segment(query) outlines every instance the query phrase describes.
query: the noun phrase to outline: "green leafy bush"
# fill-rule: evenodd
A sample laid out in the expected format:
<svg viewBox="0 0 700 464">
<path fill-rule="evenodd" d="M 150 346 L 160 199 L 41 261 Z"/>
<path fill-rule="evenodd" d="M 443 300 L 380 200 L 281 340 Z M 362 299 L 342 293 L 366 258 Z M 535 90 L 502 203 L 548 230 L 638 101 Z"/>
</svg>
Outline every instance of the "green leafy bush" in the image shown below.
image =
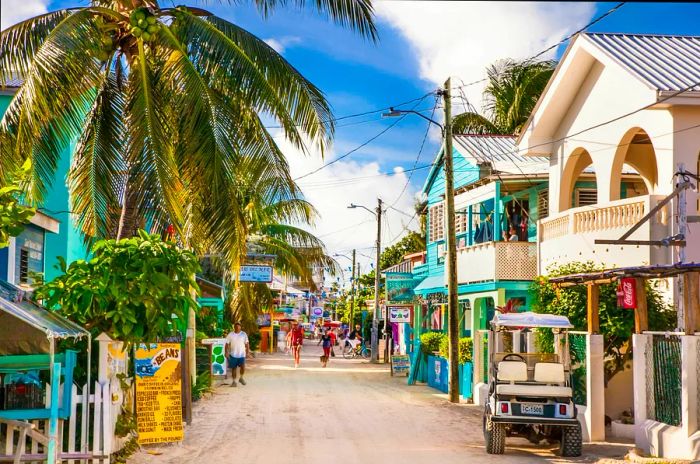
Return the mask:
<svg viewBox="0 0 700 464">
<path fill-rule="evenodd" d="M 420 335 L 421 348 L 422 352 L 426 354 L 431 354 L 440 350 L 440 346 L 442 339 L 446 339 L 446 334 L 439 332 L 428 332 Z"/>
<path fill-rule="evenodd" d="M 106 332 L 111 338 L 131 344 L 146 341 L 154 341 L 173 333 L 173 317 L 185 322 L 188 308 L 197 308 L 192 291 L 199 291 L 194 275 L 199 269 L 197 258 L 191 252 L 178 248 L 174 243 L 162 241 L 159 235 L 151 235 L 139 230 L 139 236 L 127 239 L 98 241 L 92 249 L 92 260 L 76 260 L 66 268 L 65 261 L 61 260 L 62 275 L 38 288 L 35 293 L 37 298 L 44 299 L 47 307 L 56 308 L 64 315 L 95 333 Z"/>
<path fill-rule="evenodd" d="M 460 337 L 458 344 L 458 364 L 464 364 L 472 361 L 472 339 L 469 337 Z M 440 356 L 446 359 L 449 359 L 449 339 L 446 335 L 441 341 L 439 350 L 440 352 Z"/>
<path fill-rule="evenodd" d="M 35 208 L 24 206 L 21 202 L 22 189 L 20 186 L 28 177 L 31 167 L 31 162 L 27 160 L 18 173 L 9 177 L 10 184 L 4 185 L 0 185 L 0 248 L 8 246 L 10 237 L 16 236 L 22 232 L 25 226 L 35 214 Z"/>
</svg>

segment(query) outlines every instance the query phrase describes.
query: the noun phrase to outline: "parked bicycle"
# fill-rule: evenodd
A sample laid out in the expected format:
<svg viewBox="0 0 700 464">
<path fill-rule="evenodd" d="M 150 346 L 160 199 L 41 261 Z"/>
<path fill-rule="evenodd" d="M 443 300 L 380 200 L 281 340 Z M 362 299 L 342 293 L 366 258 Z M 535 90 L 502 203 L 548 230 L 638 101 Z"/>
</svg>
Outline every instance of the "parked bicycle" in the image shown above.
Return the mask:
<svg viewBox="0 0 700 464">
<path fill-rule="evenodd" d="M 343 357 L 346 359 L 351 359 L 358 358 L 369 359 L 371 356 L 371 350 L 369 347 L 369 342 L 359 343 L 354 349 L 349 341 L 345 340 L 345 343 L 343 347 Z"/>
</svg>

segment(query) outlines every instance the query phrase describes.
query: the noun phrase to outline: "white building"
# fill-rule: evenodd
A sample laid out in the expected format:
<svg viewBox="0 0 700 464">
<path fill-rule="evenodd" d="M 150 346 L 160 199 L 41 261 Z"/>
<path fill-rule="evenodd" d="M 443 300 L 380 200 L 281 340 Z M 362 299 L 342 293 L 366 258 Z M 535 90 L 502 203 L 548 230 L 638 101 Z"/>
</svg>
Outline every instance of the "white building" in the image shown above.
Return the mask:
<svg viewBox="0 0 700 464">
<path fill-rule="evenodd" d="M 640 244 L 595 244 L 596 240 L 618 240 L 674 190 L 680 180 L 674 173 L 684 170 L 697 175 L 700 168 L 700 37 L 609 34 L 580 34 L 570 44 L 517 142 L 519 155 L 549 157 L 549 216 L 538 221 L 538 270 L 543 275 L 551 265 L 577 261 L 593 261 L 609 268 L 677 263 L 682 248 Z M 659 360 L 653 354 L 657 342 L 668 342 L 669 336 L 648 334 L 635 335 L 634 404 L 637 445 L 655 454 L 670 457 L 700 458 L 699 401 L 696 393 L 700 377 L 700 343 L 691 331 L 690 335 L 671 337 L 678 354 L 676 370 L 683 373 L 678 379 L 679 399 L 674 403 L 654 398 L 653 379 L 672 375 L 643 360 Z M 676 197 L 627 238 L 636 241 L 661 241 L 677 235 L 682 229 L 679 220 L 684 209 L 690 218 L 685 235 L 685 262 L 700 262 L 700 223 L 696 222 L 700 200 L 696 188 Z M 589 335 L 588 356 L 594 365 L 589 365 L 587 431 L 592 439 L 600 439 L 607 394 L 603 394 L 602 371 L 602 335 Z M 662 422 L 660 408 L 679 407 L 678 422 Z M 679 303 L 678 286 L 670 279 L 664 282 L 674 303 Z M 624 394 L 613 401 L 625 401 Z"/>
</svg>

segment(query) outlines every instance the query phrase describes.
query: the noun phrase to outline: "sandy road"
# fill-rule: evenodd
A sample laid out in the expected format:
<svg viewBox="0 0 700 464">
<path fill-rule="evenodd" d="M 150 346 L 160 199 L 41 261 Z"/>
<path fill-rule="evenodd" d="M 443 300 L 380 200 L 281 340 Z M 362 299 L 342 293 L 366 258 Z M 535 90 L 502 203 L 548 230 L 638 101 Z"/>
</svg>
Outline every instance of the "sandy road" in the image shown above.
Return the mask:
<svg viewBox="0 0 700 464">
<path fill-rule="evenodd" d="M 407 386 L 404 378 L 391 378 L 386 368 L 359 361 L 334 358 L 328 368 L 322 369 L 318 361 L 320 348 L 306 344 L 301 367 L 294 370 L 290 357 L 282 355 L 260 355 L 249 363 L 248 385 L 234 388 L 224 385 L 217 388 L 212 396 L 195 404 L 193 424 L 187 428 L 185 442 L 141 451 L 128 461 L 135 463 L 162 463 L 329 464 L 378 462 L 394 464 L 453 464 L 469 462 L 566 462 L 544 447 L 536 448 L 516 439 L 507 441 L 509 448 L 504 456 L 488 456 L 483 449 L 480 408 L 469 405 L 451 405 L 433 389 L 422 386 Z M 584 457 L 575 461 L 594 462 L 603 456 L 623 456 L 628 446 L 595 445 L 586 447 Z"/>
</svg>

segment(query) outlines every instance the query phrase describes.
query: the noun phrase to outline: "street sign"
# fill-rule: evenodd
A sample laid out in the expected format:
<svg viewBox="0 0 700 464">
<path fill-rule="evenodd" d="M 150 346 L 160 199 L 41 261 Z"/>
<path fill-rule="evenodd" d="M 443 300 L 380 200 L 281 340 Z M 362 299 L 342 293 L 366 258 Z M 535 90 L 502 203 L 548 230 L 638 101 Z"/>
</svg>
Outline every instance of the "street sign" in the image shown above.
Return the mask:
<svg viewBox="0 0 700 464">
<path fill-rule="evenodd" d="M 243 265 L 240 270 L 239 279 L 240 282 L 248 282 L 271 283 L 273 279 L 273 271 L 271 266 L 259 265 Z"/>
<path fill-rule="evenodd" d="M 323 314 L 324 312 L 322 307 L 314 307 L 312 310 L 313 317 L 314 316 L 319 317 L 323 316 Z"/>
</svg>

